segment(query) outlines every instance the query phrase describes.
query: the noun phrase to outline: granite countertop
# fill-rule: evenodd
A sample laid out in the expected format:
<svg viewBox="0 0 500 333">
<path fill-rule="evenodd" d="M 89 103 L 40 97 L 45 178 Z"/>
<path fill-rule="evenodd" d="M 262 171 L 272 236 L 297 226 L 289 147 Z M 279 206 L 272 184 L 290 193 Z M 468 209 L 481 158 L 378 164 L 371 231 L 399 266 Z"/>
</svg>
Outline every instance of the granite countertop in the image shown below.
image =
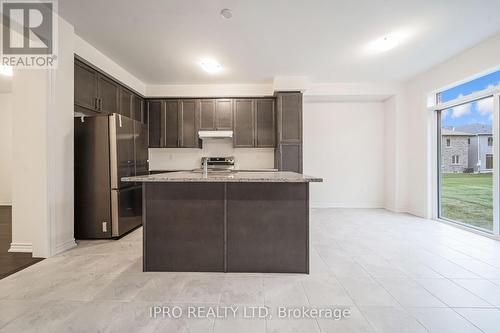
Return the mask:
<svg viewBox="0 0 500 333">
<path fill-rule="evenodd" d="M 293 172 L 278 172 L 238 172 L 224 173 L 218 172 L 210 173 L 206 176 L 198 172 L 174 172 L 122 178 L 122 181 L 127 182 L 290 182 L 294 183 L 315 182 L 323 182 L 322 178 L 313 177 Z"/>
</svg>

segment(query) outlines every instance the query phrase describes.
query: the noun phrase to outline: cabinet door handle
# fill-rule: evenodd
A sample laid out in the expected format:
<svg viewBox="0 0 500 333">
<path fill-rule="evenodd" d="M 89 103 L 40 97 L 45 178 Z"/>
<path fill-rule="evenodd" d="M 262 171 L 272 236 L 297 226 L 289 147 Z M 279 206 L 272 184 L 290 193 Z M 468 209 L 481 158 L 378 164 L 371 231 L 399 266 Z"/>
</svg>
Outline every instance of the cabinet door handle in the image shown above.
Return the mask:
<svg viewBox="0 0 500 333">
<path fill-rule="evenodd" d="M 102 111 L 102 100 L 100 97 L 99 102 L 99 110 Z"/>
<path fill-rule="evenodd" d="M 95 98 L 94 101 L 94 109 L 97 110 L 98 108 L 98 98 Z"/>
</svg>

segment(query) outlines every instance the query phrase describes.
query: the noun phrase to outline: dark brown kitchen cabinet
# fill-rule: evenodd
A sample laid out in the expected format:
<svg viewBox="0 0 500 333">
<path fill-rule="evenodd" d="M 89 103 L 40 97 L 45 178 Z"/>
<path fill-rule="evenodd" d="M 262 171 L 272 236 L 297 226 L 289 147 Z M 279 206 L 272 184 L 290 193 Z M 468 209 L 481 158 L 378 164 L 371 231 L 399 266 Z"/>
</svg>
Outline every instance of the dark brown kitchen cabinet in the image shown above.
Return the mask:
<svg viewBox="0 0 500 333">
<path fill-rule="evenodd" d="M 148 148 L 159 148 L 163 147 L 164 143 L 164 138 L 163 134 L 164 130 L 165 102 L 160 100 L 156 100 L 152 101 L 148 101 L 147 107 L 148 113 L 148 129 L 149 135 Z"/>
<path fill-rule="evenodd" d="M 198 124 L 198 130 L 232 130 L 233 126 L 233 122 L 232 99 L 202 99 L 199 101 Z"/>
<path fill-rule="evenodd" d="M 165 117 L 164 126 L 165 134 L 164 132 L 165 140 L 163 146 L 169 148 L 175 148 L 179 147 L 180 143 L 179 134 L 179 102 L 176 100 L 166 100 L 165 103 Z"/>
<path fill-rule="evenodd" d="M 303 158 L 302 147 L 302 93 L 298 92 L 278 92 L 276 95 L 276 101 L 277 113 L 276 117 L 277 123 L 277 146 L 275 150 L 275 156 L 276 168 L 281 171 L 290 171 L 302 173 Z"/>
<path fill-rule="evenodd" d="M 90 115 L 96 115 L 96 113 L 108 114 L 117 113 L 130 118 L 140 120 L 146 123 L 146 118 L 143 103 L 143 98 L 114 79 L 101 72 L 90 64 L 79 58 L 75 58 L 74 63 L 74 100 L 75 110 Z"/>
<path fill-rule="evenodd" d="M 233 124 L 233 146 L 236 148 L 241 148 L 254 147 L 255 141 L 254 100 L 250 99 L 234 99 Z"/>
<path fill-rule="evenodd" d="M 299 93 L 294 92 L 290 93 L 286 92 L 287 93 L 278 93 L 277 96 L 278 120 L 278 141 L 284 143 L 302 143 L 302 93 L 298 92 Z"/>
<path fill-rule="evenodd" d="M 199 113 L 198 120 L 199 118 L 198 130 L 216 130 L 216 101 L 213 99 L 203 99 L 199 101 Z"/>
<path fill-rule="evenodd" d="M 118 105 L 119 89 L 119 85 L 112 80 L 100 74 L 98 76 L 98 87 L 99 109 L 100 112 L 109 114 L 114 113 L 118 113 L 119 110 Z"/>
<path fill-rule="evenodd" d="M 302 173 L 302 143 L 286 143 L 280 144 L 277 148 L 278 155 L 277 156 L 277 168 L 281 171 L 290 171 L 300 173 Z"/>
<path fill-rule="evenodd" d="M 119 113 L 122 115 L 130 118 L 132 114 L 132 99 L 133 93 L 128 90 L 124 88 L 120 88 L 120 104 Z"/>
<path fill-rule="evenodd" d="M 132 101 L 131 118 L 138 121 L 145 123 L 147 123 L 147 120 L 145 116 L 144 107 L 144 101 L 142 98 L 135 94 L 133 94 L 132 97 Z"/>
<path fill-rule="evenodd" d="M 216 110 L 215 114 L 216 116 L 216 130 L 233 130 L 233 101 L 230 99 L 216 99 Z"/>
<path fill-rule="evenodd" d="M 98 89 L 97 85 L 98 79 L 98 72 L 82 63 L 75 61 L 74 70 L 74 103 L 76 106 L 92 110 L 97 112 L 98 104 Z"/>
<path fill-rule="evenodd" d="M 179 124 L 179 147 L 184 148 L 198 148 L 200 147 L 198 135 L 198 130 L 196 124 L 196 119 L 197 103 L 195 99 L 191 100 L 179 100 L 180 107 Z"/>
<path fill-rule="evenodd" d="M 259 99 L 255 101 L 255 132 L 256 130 L 255 139 L 255 146 L 261 148 L 274 148 L 276 140 L 276 130 L 275 132 L 276 124 L 275 103 L 274 99 Z"/>
<path fill-rule="evenodd" d="M 170 100 L 152 100 L 148 101 L 148 120 L 150 136 L 150 148 L 199 148 L 200 146 L 198 135 L 198 130 L 196 122 L 198 109 L 197 100 Z"/>
</svg>

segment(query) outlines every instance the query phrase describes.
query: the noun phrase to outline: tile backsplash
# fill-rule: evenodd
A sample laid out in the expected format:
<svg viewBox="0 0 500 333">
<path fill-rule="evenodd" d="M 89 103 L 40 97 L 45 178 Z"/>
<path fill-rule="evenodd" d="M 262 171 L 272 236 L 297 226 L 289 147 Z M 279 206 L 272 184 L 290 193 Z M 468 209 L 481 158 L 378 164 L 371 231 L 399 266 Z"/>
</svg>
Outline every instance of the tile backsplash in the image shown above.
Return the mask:
<svg viewBox="0 0 500 333">
<path fill-rule="evenodd" d="M 274 168 L 274 148 L 233 148 L 233 144 L 231 139 L 210 139 L 204 140 L 202 149 L 192 148 L 153 148 L 149 149 L 149 168 L 151 171 L 188 170 L 200 168 L 201 161 L 201 157 L 208 156 L 235 156 L 235 169 L 242 169 L 267 168 Z"/>
</svg>

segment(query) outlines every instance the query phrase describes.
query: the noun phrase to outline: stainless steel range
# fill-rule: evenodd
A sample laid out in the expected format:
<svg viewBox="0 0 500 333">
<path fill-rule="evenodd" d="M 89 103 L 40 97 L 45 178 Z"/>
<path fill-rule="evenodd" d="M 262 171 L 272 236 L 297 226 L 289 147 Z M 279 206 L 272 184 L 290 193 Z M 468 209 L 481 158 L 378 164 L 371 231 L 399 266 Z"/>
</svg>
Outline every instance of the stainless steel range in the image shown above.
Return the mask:
<svg viewBox="0 0 500 333">
<path fill-rule="evenodd" d="M 233 155 L 228 157 L 202 157 L 201 162 L 201 172 L 230 172 L 234 170 L 235 164 L 235 159 Z"/>
</svg>

